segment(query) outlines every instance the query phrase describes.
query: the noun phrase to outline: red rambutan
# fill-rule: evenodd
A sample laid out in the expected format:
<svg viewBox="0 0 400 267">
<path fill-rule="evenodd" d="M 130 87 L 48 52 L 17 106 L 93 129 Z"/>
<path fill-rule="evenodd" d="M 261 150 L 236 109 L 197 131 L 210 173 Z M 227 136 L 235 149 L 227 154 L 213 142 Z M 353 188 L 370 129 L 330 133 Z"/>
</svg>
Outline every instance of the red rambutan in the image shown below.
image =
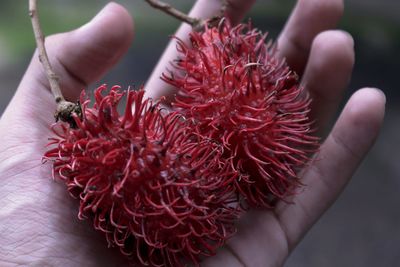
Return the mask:
<svg viewBox="0 0 400 267">
<path fill-rule="evenodd" d="M 183 117 L 176 113 L 163 114 L 158 103 L 143 99 L 144 90 L 121 92 L 117 85 L 104 95 L 105 86 L 101 86 L 94 92 L 95 102 L 92 108 L 88 106 L 90 102 L 83 92 L 81 96 L 82 110 L 82 118 L 75 117 L 76 127 L 58 123 L 53 128 L 56 137 L 51 138 L 50 148 L 44 158 L 53 162 L 54 177 L 65 182 L 71 195 L 80 200 L 79 218 L 92 218 L 95 228 L 104 232 L 110 246 L 116 246 L 136 263 L 154 266 L 181 266 L 188 262 L 197 264 L 202 256 L 212 255 L 234 231 L 233 223 L 239 212 L 233 203 L 238 201 L 231 188 L 236 175 L 222 157 L 224 147 L 192 133 Z M 123 116 L 118 113 L 117 106 L 125 94 L 126 106 Z"/>
<path fill-rule="evenodd" d="M 312 122 L 308 119 L 310 99 L 299 84 L 297 75 L 289 69 L 283 60 L 277 57 L 275 48 L 271 43 L 265 44 L 266 35 L 248 25 L 241 24 L 232 28 L 229 22 L 223 19 L 217 27 L 206 27 L 203 32 L 194 32 L 190 33 L 191 47 L 178 40 L 177 46 L 180 56 L 173 64 L 175 69 L 162 77 L 164 81 L 178 88 L 178 92 L 173 106 L 191 121 L 199 134 L 219 142 L 225 147 L 225 157 L 231 162 L 231 166 L 241 174 L 235 181 L 237 191 L 251 207 L 273 207 L 277 200 L 285 200 L 300 184 L 297 172 L 308 160 L 310 152 L 316 149 L 318 139 L 312 136 Z"/>
</svg>

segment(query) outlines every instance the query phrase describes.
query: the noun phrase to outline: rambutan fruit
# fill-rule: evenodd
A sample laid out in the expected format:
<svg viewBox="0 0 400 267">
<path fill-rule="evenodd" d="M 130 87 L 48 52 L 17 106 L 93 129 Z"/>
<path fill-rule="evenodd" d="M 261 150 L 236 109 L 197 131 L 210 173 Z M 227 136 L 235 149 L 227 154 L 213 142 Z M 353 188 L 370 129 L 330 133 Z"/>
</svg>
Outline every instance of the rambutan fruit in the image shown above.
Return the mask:
<svg viewBox="0 0 400 267">
<path fill-rule="evenodd" d="M 201 32 L 193 31 L 190 35 L 191 45 L 186 45 L 181 41 L 177 40 L 178 59 L 173 62 L 174 69 L 162 75 L 162 79 L 178 89 L 173 107 L 191 121 L 199 134 L 221 143 L 225 148 L 224 156 L 231 162 L 232 167 L 241 174 L 235 181 L 236 190 L 251 207 L 272 208 L 278 200 L 285 200 L 301 185 L 297 172 L 308 161 L 310 153 L 317 148 L 318 138 L 314 137 L 312 123 L 309 118 L 310 98 L 299 84 L 298 76 L 288 68 L 284 61 L 277 56 L 275 47 L 271 42 L 265 43 L 266 35 L 246 24 L 240 24 L 232 28 L 228 21 L 223 18 L 217 27 L 207 27 Z"/>
<path fill-rule="evenodd" d="M 203 256 L 213 255 L 216 251 L 234 231 L 233 222 L 238 215 L 237 198 L 233 192 L 232 185 L 236 175 L 222 157 L 223 146 L 192 133 L 185 120 L 177 113 L 163 114 L 158 102 L 143 99 L 144 90 L 123 92 L 116 85 L 106 92 L 106 86 L 101 86 L 94 93 L 94 105 L 89 107 L 90 102 L 83 92 L 80 100 L 82 104 L 82 117 L 74 116 L 76 127 L 63 123 L 54 124 L 53 130 L 56 136 L 52 138 L 44 158 L 53 162 L 54 178 L 64 181 L 71 195 L 80 200 L 79 219 L 91 218 L 95 228 L 105 233 L 109 245 L 119 247 L 122 253 L 129 256 L 133 263 L 154 266 L 183 266 L 188 262 L 197 264 Z M 120 115 L 117 109 L 118 104 L 125 95 L 126 105 L 124 114 Z"/>
</svg>

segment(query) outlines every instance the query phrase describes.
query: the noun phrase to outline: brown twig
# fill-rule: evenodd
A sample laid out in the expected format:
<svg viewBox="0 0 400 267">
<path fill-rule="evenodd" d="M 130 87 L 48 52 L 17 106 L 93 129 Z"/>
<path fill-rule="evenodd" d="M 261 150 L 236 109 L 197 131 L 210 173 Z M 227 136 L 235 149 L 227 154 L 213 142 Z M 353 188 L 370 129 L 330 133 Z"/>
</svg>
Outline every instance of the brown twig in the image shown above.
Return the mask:
<svg viewBox="0 0 400 267">
<path fill-rule="evenodd" d="M 70 123 L 71 127 L 75 125 L 75 122 L 71 114 L 75 113 L 81 117 L 81 112 L 80 105 L 65 100 L 62 94 L 60 86 L 58 81 L 58 77 L 53 70 L 48 57 L 44 42 L 44 36 L 42 31 L 40 25 L 37 6 L 37 0 L 29 0 L 29 15 L 31 18 L 33 30 L 39 55 L 39 59 L 43 66 L 48 80 L 50 85 L 51 91 L 54 97 L 57 104 L 57 108 L 55 116 L 57 120 L 61 120 Z"/>
<path fill-rule="evenodd" d="M 144 0 L 153 7 L 157 9 L 159 9 L 183 22 L 184 22 L 190 25 L 194 28 L 200 27 L 202 23 L 201 19 L 191 17 L 184 13 L 176 9 L 170 5 L 166 3 L 159 0 Z"/>
<path fill-rule="evenodd" d="M 224 17 L 226 9 L 229 4 L 229 0 L 223 0 L 221 6 L 220 13 L 208 19 L 193 18 L 179 10 L 164 2 L 160 0 L 145 0 L 148 4 L 155 8 L 160 10 L 175 18 L 192 26 L 195 31 L 199 31 L 203 30 L 206 23 L 212 26 L 218 25 L 218 23 L 222 17 Z"/>
<path fill-rule="evenodd" d="M 36 44 L 38 49 L 39 55 L 39 59 L 43 66 L 50 84 L 51 90 L 55 98 L 55 101 L 58 103 L 65 100 L 63 96 L 58 82 L 58 78 L 52 69 L 44 44 L 44 37 L 40 25 L 37 8 L 37 0 L 29 0 L 29 14 L 31 18 L 32 22 L 33 31 L 35 36 Z"/>
</svg>

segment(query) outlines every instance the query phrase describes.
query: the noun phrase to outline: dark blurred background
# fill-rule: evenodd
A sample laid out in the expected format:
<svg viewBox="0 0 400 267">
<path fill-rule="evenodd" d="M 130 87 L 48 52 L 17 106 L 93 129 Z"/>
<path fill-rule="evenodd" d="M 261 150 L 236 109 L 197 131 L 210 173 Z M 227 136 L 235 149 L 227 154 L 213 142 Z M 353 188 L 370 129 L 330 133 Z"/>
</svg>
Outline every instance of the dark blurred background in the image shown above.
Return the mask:
<svg viewBox="0 0 400 267">
<path fill-rule="evenodd" d="M 375 146 L 337 202 L 312 229 L 290 257 L 285 266 L 289 267 L 338 266 L 400 266 L 400 163 L 400 93 L 398 86 L 400 75 L 400 0 L 345 0 L 346 12 L 339 27 L 351 33 L 355 39 L 356 47 L 356 63 L 353 76 L 346 98 L 357 89 L 364 86 L 380 87 L 387 94 L 387 113 L 381 135 Z M 148 76 L 168 41 L 168 35 L 173 34 L 179 22 L 148 7 L 142 0 L 117 0 L 133 14 L 136 26 L 135 41 L 125 58 L 105 77 L 98 83 L 119 84 L 123 86 L 143 84 Z M 0 112 L 2 112 L 15 91 L 29 61 L 34 48 L 34 41 L 27 12 L 27 1 L 1 0 L 0 5 Z M 51 0 L 41 0 L 40 10 L 43 28 L 46 35 L 73 29 L 89 20 L 105 5 L 107 1 Z M 255 26 L 271 33 L 271 37 L 276 37 L 295 3 L 294 0 L 259 0 L 248 16 L 252 18 Z M 182 0 L 168 0 L 175 6 L 187 11 L 194 1 Z"/>
</svg>

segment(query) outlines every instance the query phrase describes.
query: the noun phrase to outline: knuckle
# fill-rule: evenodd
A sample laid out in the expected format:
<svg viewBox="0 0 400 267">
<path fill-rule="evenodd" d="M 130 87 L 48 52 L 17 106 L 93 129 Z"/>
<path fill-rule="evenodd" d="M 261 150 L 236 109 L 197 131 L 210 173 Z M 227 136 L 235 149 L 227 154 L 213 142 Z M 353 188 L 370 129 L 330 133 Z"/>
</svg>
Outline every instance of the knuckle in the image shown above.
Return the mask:
<svg viewBox="0 0 400 267">
<path fill-rule="evenodd" d="M 354 42 L 353 38 L 350 34 L 345 31 L 341 30 L 328 30 L 318 34 L 315 38 L 313 44 L 314 47 L 319 50 L 325 50 L 332 51 L 330 50 L 339 51 L 344 51 L 346 55 L 354 55 Z"/>
</svg>

